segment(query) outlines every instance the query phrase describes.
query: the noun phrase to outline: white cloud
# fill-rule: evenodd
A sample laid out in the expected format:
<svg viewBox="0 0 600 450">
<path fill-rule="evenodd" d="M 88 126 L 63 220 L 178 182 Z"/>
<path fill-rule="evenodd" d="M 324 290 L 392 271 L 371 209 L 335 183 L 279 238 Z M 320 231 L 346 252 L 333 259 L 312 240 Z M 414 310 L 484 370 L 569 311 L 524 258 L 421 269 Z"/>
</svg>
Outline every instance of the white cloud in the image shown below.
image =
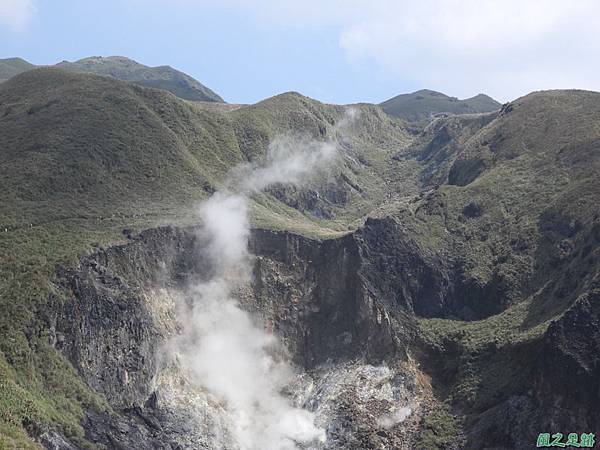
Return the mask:
<svg viewBox="0 0 600 450">
<path fill-rule="evenodd" d="M 18 31 L 23 29 L 35 11 L 35 8 L 32 0 L 0 0 L 0 26 L 4 26 L 13 31 Z"/>
<path fill-rule="evenodd" d="M 398 84 L 419 85 L 464 97 L 484 92 L 506 101 L 535 89 L 579 87 L 600 90 L 600 57 L 600 39 L 596 36 L 600 26 L 600 3 L 596 0 L 425 0 L 414 1 L 404 0 L 259 0 L 252 2 L 237 0 L 222 0 L 219 4 L 233 11 L 241 11 L 263 25 L 273 28 L 313 29 L 317 27 L 330 27 L 339 33 L 339 43 L 350 63 L 376 65 L 386 79 L 398 79 Z M 214 4 L 209 0 L 178 0 L 185 3 Z"/>
<path fill-rule="evenodd" d="M 417 4 L 390 3 L 381 8 L 372 8 L 363 19 L 344 26 L 339 43 L 352 61 L 373 61 L 392 75 L 436 89 L 464 96 L 469 96 L 484 91 L 504 101 L 532 90 L 546 88 L 593 87 L 600 88 L 597 75 L 600 64 L 594 56 L 600 49 L 600 41 L 593 36 L 599 25 L 600 3 L 593 1 L 565 2 L 561 0 L 505 0 L 501 2 L 466 0 L 423 0 Z M 385 2 L 375 2 L 381 7 Z"/>
</svg>

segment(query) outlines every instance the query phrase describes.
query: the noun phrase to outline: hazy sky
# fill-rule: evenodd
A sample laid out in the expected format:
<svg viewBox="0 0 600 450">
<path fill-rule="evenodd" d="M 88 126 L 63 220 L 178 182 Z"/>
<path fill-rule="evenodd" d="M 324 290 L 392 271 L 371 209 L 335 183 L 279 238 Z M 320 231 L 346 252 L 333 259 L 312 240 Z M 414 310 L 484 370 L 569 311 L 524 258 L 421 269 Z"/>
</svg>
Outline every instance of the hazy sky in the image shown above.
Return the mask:
<svg viewBox="0 0 600 450">
<path fill-rule="evenodd" d="M 463 98 L 484 92 L 503 102 L 535 90 L 553 88 L 576 88 L 600 90 L 600 1 L 594 0 L 394 0 L 251 0 L 105 0 L 101 1 L 63 0 L 0 0 L 0 57 L 20 56 L 36 64 L 48 64 L 95 55 L 125 55 L 147 65 L 170 65 L 193 76 L 231 102 L 249 103 L 286 91 L 294 90 L 323 101 L 332 103 L 379 102 L 397 94 L 427 88 Z"/>
</svg>

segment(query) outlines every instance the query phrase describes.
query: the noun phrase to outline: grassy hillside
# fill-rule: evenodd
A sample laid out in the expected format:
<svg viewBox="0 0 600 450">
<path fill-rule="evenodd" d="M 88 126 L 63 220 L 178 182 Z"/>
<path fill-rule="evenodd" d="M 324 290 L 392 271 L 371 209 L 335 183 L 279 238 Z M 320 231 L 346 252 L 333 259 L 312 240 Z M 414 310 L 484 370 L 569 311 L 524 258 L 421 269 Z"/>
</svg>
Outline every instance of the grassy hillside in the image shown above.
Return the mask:
<svg viewBox="0 0 600 450">
<path fill-rule="evenodd" d="M 522 407 L 509 414 L 520 427 L 543 427 L 562 417 L 577 417 L 580 422 L 587 420 L 572 403 L 573 387 L 541 393 L 540 387 L 556 368 L 546 364 L 548 358 L 558 358 L 546 349 L 550 325 L 568 313 L 574 315 L 580 303 L 595 293 L 600 279 L 600 186 L 597 180 L 600 173 L 600 93 L 581 91 L 545 91 L 531 94 L 506 105 L 497 118 L 454 117 L 437 121 L 424 132 L 414 148 L 425 169 L 424 180 L 432 189 L 411 207 L 399 204 L 394 214 L 409 228 L 426 253 L 433 254 L 446 261 L 449 272 L 457 271 L 463 287 L 447 294 L 443 308 L 434 318 L 420 318 L 419 338 L 424 340 L 430 356 L 426 358 L 441 398 L 451 402 L 474 434 L 469 437 L 471 448 L 480 448 L 486 442 L 482 436 L 491 433 L 503 442 L 510 442 L 511 424 L 503 425 L 502 412 L 518 399 L 538 405 L 539 410 Z M 593 365 L 571 370 L 568 376 L 583 390 L 593 391 Z M 578 342 L 571 342 L 563 348 L 578 347 Z M 515 448 L 522 448 L 523 443 L 514 442 Z M 595 318 L 589 316 L 591 328 Z"/>
<path fill-rule="evenodd" d="M 143 86 L 166 90 L 181 98 L 189 100 L 213 102 L 224 102 L 220 96 L 188 75 L 169 66 L 149 67 L 128 58 L 117 56 L 109 57 L 89 57 L 73 62 L 66 61 L 60 62 L 56 66 L 66 70 L 95 74 L 113 77 L 124 81 L 128 81 Z M 39 67 L 20 58 L 0 59 L 0 82 L 24 72 Z"/>
<path fill-rule="evenodd" d="M 0 82 L 8 79 L 18 74 L 34 68 L 34 65 L 26 61 L 21 58 L 7 58 L 5 59 L 0 59 Z"/>
<path fill-rule="evenodd" d="M 425 89 L 408 94 L 402 94 L 385 101 L 379 105 L 389 114 L 411 121 L 418 121 L 429 120 L 435 115 L 440 113 L 465 114 L 480 113 L 494 111 L 499 109 L 501 105 L 496 101 L 488 96 L 481 94 L 468 99 L 460 100 L 454 97 L 450 97 L 442 93 Z"/>
<path fill-rule="evenodd" d="M 149 67 L 127 58 L 119 56 L 109 57 L 89 57 L 73 62 L 63 61 L 56 66 L 64 69 L 110 76 L 121 80 L 133 82 L 139 85 L 167 90 L 183 99 L 214 102 L 224 102 L 220 96 L 188 75 L 168 66 Z"/>
<path fill-rule="evenodd" d="M 547 227 L 560 226 L 552 222 L 564 223 L 565 228 L 589 226 L 598 210 L 595 201 L 598 191 L 595 179 L 600 169 L 600 155 L 596 148 L 600 137 L 598 93 L 582 91 L 547 91 L 528 95 L 505 106 L 496 120 L 483 119 L 480 130 L 472 130 L 459 139 L 459 145 L 454 145 L 456 131 L 452 130 L 458 120 L 467 131 L 473 118 L 441 120 L 426 131 L 416 148 L 422 148 L 421 157 L 433 184 L 441 184 L 427 202 L 442 201 L 445 206 L 434 214 L 444 214 L 444 227 L 465 247 L 462 251 L 474 259 L 472 274 L 480 280 L 488 280 L 504 268 L 513 272 L 507 289 L 528 290 L 523 286 L 519 288 L 524 278 L 538 279 L 536 271 L 547 271 L 544 253 L 539 247 L 545 243 L 544 234 Z M 491 265 L 496 258 L 498 265 Z"/>
</svg>

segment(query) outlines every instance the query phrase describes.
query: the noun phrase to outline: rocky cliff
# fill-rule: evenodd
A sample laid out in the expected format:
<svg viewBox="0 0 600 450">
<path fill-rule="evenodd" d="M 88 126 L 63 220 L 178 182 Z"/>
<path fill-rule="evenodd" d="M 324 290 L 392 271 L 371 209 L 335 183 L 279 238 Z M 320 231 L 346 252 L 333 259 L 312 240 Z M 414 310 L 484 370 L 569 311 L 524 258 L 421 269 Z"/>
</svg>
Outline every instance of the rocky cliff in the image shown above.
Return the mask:
<svg viewBox="0 0 600 450">
<path fill-rule="evenodd" d="M 196 230 L 169 227 L 146 231 L 132 238 L 130 243 L 100 251 L 81 260 L 76 267 L 61 272 L 56 280 L 66 299 L 59 308 L 52 297 L 45 314 L 50 341 L 76 368 L 86 383 L 105 396 L 110 407 L 107 411 L 87 410 L 84 425 L 87 440 L 113 448 L 221 448 L 225 443 L 215 436 L 227 434 L 225 414 L 208 392 L 196 392 L 172 362 L 159 356 L 167 341 L 178 329 L 177 302 L 184 301 L 189 284 L 203 277 L 210 268 L 202 266 L 202 241 Z M 316 411 L 319 424 L 326 428 L 329 437 L 323 448 L 379 448 L 392 442 L 400 448 L 411 448 L 407 428 L 415 426 L 427 387 L 419 384 L 417 368 L 407 353 L 410 333 L 386 305 L 378 301 L 378 294 L 367 280 L 361 252 L 362 243 L 353 234 L 327 240 L 310 240 L 294 234 L 256 229 L 252 234 L 250 245 L 255 256 L 253 281 L 239 292 L 243 307 L 281 338 L 300 376 L 295 394 L 303 404 Z M 377 421 L 402 407 L 411 408 L 412 416 L 406 425 L 380 432 Z M 68 448 L 67 437 L 61 436 L 61 448 Z M 42 435 L 42 443 L 49 442 L 49 437 Z"/>
<path fill-rule="evenodd" d="M 526 448 L 542 429 L 596 429 L 596 404 L 589 392 L 597 392 L 597 314 L 594 310 L 598 287 L 579 297 L 567 314 L 539 335 L 508 342 L 498 335 L 475 350 L 461 341 L 473 333 L 470 329 L 451 331 L 436 345 L 424 338 L 416 317 L 426 315 L 454 315 L 453 309 L 444 309 L 444 298 L 468 288 L 448 273 L 443 261 L 427 257 L 393 219 L 370 220 L 359 230 L 335 239 L 313 240 L 292 233 L 254 229 L 249 245 L 255 257 L 252 282 L 238 293 L 244 308 L 281 339 L 300 377 L 294 393 L 301 405 L 317 412 L 318 423 L 327 431 L 327 443 L 321 448 L 426 448 L 433 444 L 445 448 L 479 448 L 492 438 L 502 448 Z M 197 256 L 203 250 L 196 230 L 168 227 L 147 231 L 132 237 L 130 243 L 104 250 L 82 259 L 78 266 L 60 273 L 58 281 L 67 299 L 60 309 L 50 305 L 47 316 L 50 342 L 76 367 L 86 383 L 105 396 L 112 412 L 87 410 L 84 426 L 88 440 L 114 448 L 127 448 L 135 444 L 144 448 L 220 448 L 215 436 L 225 434 L 223 412 L 211 404 L 210 394 L 194 392 L 178 370 L 156 356 L 169 337 L 177 332 L 177 303 L 186 297 L 187 286 L 209 270 Z M 447 412 L 440 401 L 467 376 L 480 375 L 474 397 L 451 394 L 456 415 Z M 381 424 L 405 407 L 410 412 L 406 420 Z M 438 409 L 445 423 L 431 431 L 429 421 Z M 431 442 L 422 438 L 428 431 L 435 437 Z M 464 421 L 458 429 L 452 429 L 456 421 Z"/>
</svg>

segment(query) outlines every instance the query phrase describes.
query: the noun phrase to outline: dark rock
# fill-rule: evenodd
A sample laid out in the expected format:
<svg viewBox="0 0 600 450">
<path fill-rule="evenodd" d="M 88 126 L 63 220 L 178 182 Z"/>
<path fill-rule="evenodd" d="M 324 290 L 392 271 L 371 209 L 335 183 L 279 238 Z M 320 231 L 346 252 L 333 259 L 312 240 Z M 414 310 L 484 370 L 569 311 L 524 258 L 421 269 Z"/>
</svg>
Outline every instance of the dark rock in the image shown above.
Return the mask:
<svg viewBox="0 0 600 450">
<path fill-rule="evenodd" d="M 475 218 L 481 216 L 483 211 L 480 205 L 474 202 L 471 202 L 465 206 L 462 211 L 462 214 L 470 218 Z"/>
<path fill-rule="evenodd" d="M 475 159 L 459 159 L 455 161 L 450 170 L 448 177 L 448 185 L 465 186 L 471 183 L 478 178 L 480 174 L 484 172 L 487 166 L 483 159 L 473 158 Z"/>
</svg>

